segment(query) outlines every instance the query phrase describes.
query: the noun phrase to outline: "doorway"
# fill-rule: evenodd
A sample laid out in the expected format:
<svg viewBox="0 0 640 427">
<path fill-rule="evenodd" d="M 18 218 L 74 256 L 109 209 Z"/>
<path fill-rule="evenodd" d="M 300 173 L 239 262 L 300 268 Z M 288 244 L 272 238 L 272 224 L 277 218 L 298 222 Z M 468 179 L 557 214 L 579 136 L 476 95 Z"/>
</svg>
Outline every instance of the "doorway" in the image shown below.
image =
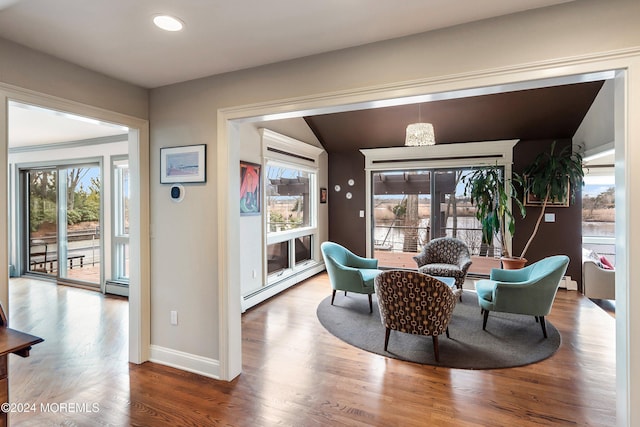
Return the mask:
<svg viewBox="0 0 640 427">
<path fill-rule="evenodd" d="M 220 305 L 219 330 L 221 352 L 220 357 L 221 377 L 229 380 L 241 373 L 241 348 L 240 333 L 240 313 L 235 303 L 239 297 L 239 291 L 233 284 L 238 282 L 240 263 L 237 256 L 227 256 L 228 252 L 237 255 L 237 247 L 230 243 L 240 227 L 233 210 L 222 212 L 218 224 L 218 247 L 220 255 L 219 260 Z M 353 102 L 355 95 L 334 96 L 325 100 L 320 107 L 309 98 L 300 99 L 295 102 L 296 110 L 288 110 L 284 113 L 274 104 L 266 104 L 250 109 L 220 109 L 218 116 L 218 165 L 221 170 L 229 172 L 218 182 L 217 189 L 219 198 L 223 206 L 236 206 L 238 201 L 235 195 L 227 187 L 237 185 L 237 177 L 232 172 L 236 170 L 235 165 L 239 161 L 237 151 L 230 149 L 238 143 L 237 125 L 243 121 L 259 120 L 269 116 L 275 111 L 288 117 L 296 117 L 340 110 L 339 105 L 348 105 Z M 500 90 L 507 90 L 508 83 L 518 81 L 526 81 L 533 87 L 547 84 L 568 83 L 574 79 L 590 78 L 588 74 L 578 74 L 594 72 L 594 68 L 581 66 L 569 61 L 575 75 L 569 74 L 566 68 L 553 68 L 545 69 L 545 73 L 537 73 L 541 80 L 531 80 L 531 75 L 516 73 L 508 76 L 492 74 L 491 83 L 501 82 Z M 629 113 L 622 108 L 626 98 L 625 71 L 609 72 L 616 81 L 616 146 L 626 147 L 623 130 Z M 479 76 L 469 76 L 463 83 L 444 79 L 440 82 L 418 83 L 412 86 L 410 92 L 418 94 L 410 98 L 414 103 L 421 100 L 419 93 L 428 93 L 436 87 L 442 91 L 451 90 L 452 94 L 464 84 L 473 84 L 477 86 L 486 82 L 486 77 Z M 616 169 L 616 182 L 622 203 L 629 190 L 622 167 Z M 618 319 L 618 335 L 628 331 L 630 320 L 621 315 Z M 621 245 L 629 224 L 625 222 L 623 226 L 616 229 L 616 244 Z M 618 377 L 621 388 L 628 389 L 629 383 L 623 384 L 627 371 L 621 368 L 625 364 L 618 363 Z M 625 341 L 618 348 L 618 361 L 628 360 L 629 353 Z M 629 161 L 626 153 L 622 149 L 616 152 L 617 162 L 622 166 Z M 599 69 L 614 69 L 616 64 L 604 60 Z M 627 251 L 620 261 L 625 265 L 629 255 Z M 393 97 L 392 89 L 387 88 L 386 93 Z M 376 99 L 380 99 L 381 94 L 377 92 Z M 406 94 L 408 88 L 402 87 Z M 617 280 L 623 282 L 624 277 Z"/>
<path fill-rule="evenodd" d="M 128 153 L 128 182 L 132 196 L 128 204 L 128 272 L 131 282 L 129 289 L 129 362 L 141 363 L 149 359 L 150 344 L 149 249 L 148 215 L 149 211 L 149 142 L 148 121 L 95 107 L 45 95 L 24 92 L 18 89 L 0 88 L 0 109 L 4 109 L 8 132 L 0 134 L 0 140 L 8 149 L 5 188 L 8 205 L 4 217 L 9 226 L 5 237 L 9 242 L 8 263 L 9 271 L 13 276 L 25 270 L 25 265 L 18 265 L 18 260 L 25 251 L 18 224 L 23 217 L 19 195 L 20 169 L 33 167 L 44 162 L 48 166 L 54 163 L 67 166 L 64 160 L 70 150 L 76 150 L 78 159 L 84 159 L 84 163 L 95 163 L 97 154 L 116 139 L 124 148 L 120 155 Z M 117 135 L 95 135 L 76 138 L 67 138 L 52 143 L 47 159 L 35 159 L 39 143 L 25 144 L 22 148 L 9 147 L 9 139 L 14 140 L 12 133 L 19 128 L 16 120 L 25 115 L 29 116 L 38 113 L 48 114 L 48 118 L 54 121 L 63 119 L 91 125 L 100 124 L 119 129 Z M 111 248 L 111 237 L 102 226 L 100 230 L 100 263 L 104 271 L 109 271 L 105 248 Z M 34 121 L 28 119 L 24 121 L 32 135 L 51 136 L 52 133 L 42 131 L 50 120 Z M 111 221 L 111 213 L 106 204 L 111 201 L 103 196 L 99 203 L 104 207 L 101 211 L 101 225 Z M 103 191 L 112 184 L 107 173 L 108 167 L 103 167 L 101 184 Z M 0 285 L 0 298 L 8 305 L 8 286 L 6 281 L 4 286 Z M 109 165 L 108 161 L 102 159 L 101 165 Z M 18 103 L 18 110 L 11 110 Z M 75 259 L 73 269 L 76 269 Z"/>
</svg>

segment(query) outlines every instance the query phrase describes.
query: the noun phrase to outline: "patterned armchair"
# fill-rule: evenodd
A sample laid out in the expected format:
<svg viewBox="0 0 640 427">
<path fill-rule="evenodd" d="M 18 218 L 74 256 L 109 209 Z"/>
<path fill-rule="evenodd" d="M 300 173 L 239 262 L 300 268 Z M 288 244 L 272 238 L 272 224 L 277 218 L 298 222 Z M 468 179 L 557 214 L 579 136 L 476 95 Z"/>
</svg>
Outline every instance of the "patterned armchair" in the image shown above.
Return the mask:
<svg viewBox="0 0 640 427">
<path fill-rule="evenodd" d="M 378 275 L 375 280 L 375 290 L 377 298 L 382 322 L 386 329 L 384 348 L 386 352 L 391 330 L 417 335 L 432 336 L 435 360 L 439 362 L 438 336 L 444 333 L 449 337 L 448 326 L 457 298 L 452 289 L 443 282 L 431 276 L 410 270 L 387 270 Z"/>
<path fill-rule="evenodd" d="M 451 277 L 455 278 L 458 289 L 462 289 L 468 270 L 472 263 L 469 250 L 466 244 L 462 241 L 458 239 L 449 237 L 443 237 L 431 240 L 424 246 L 421 254 L 413 257 L 418 266 L 418 271 L 427 274 L 435 276 Z"/>
</svg>

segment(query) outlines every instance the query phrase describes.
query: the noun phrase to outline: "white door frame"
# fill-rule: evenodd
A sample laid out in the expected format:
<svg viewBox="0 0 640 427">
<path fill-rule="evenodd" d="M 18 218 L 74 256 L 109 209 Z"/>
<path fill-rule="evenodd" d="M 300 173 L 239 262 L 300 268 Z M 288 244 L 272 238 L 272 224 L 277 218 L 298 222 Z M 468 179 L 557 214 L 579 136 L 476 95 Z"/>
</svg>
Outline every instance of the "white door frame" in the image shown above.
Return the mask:
<svg viewBox="0 0 640 427">
<path fill-rule="evenodd" d="M 632 211 L 640 211 L 640 188 L 633 199 L 631 186 L 624 183 L 640 182 L 640 50 L 624 50 L 564 59 L 532 63 L 516 66 L 375 87 L 220 109 L 217 120 L 217 200 L 219 213 L 217 226 L 218 260 L 220 378 L 230 380 L 241 373 L 242 365 L 240 292 L 239 288 L 240 254 L 238 245 L 239 219 L 237 214 L 239 181 L 238 166 L 239 157 L 238 148 L 237 124 L 246 120 L 268 120 L 341 111 L 359 106 L 365 108 L 375 101 L 484 87 L 492 87 L 553 78 L 561 79 L 573 76 L 610 70 L 618 70 L 616 106 L 623 106 L 623 111 L 616 111 L 616 147 L 617 165 L 616 204 L 618 216 L 616 226 L 617 266 L 616 364 L 618 401 L 617 415 L 618 425 L 628 425 L 640 422 L 640 381 L 633 384 L 629 378 L 639 378 L 640 363 L 631 362 L 640 359 L 640 336 L 630 334 L 631 325 L 640 326 L 640 310 L 629 309 L 631 301 L 640 301 L 639 288 L 627 285 L 629 277 L 640 277 L 640 263 L 631 263 L 631 259 L 640 259 L 640 222 L 626 222 Z"/>
<path fill-rule="evenodd" d="M 8 104 L 10 100 L 93 118 L 102 121 L 129 127 L 128 136 L 131 186 L 132 194 L 139 196 L 131 199 L 130 212 L 130 275 L 129 298 L 129 361 L 133 363 L 141 363 L 149 359 L 150 343 L 150 280 L 149 197 L 149 121 L 48 95 L 47 95 L 0 83 L 0 148 L 0 214 L 0 224 L 5 224 L 0 229 L 0 241 L 5 242 L 0 248 L 0 277 L 8 278 L 8 202 Z M 0 280 L 0 300 L 8 311 L 8 280 Z"/>
</svg>

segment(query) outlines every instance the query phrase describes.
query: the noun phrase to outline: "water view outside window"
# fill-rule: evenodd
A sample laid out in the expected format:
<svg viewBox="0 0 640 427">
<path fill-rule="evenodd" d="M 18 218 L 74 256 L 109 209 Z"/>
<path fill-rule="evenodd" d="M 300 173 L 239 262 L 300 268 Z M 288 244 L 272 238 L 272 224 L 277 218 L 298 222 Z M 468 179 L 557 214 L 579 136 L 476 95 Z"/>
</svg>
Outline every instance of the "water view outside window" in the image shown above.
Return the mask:
<svg viewBox="0 0 640 427">
<path fill-rule="evenodd" d="M 584 186 L 582 190 L 582 225 L 583 247 L 587 249 L 596 251 L 598 254 L 606 256 L 613 263 L 615 263 L 615 179 L 612 170 L 610 174 L 586 174 L 584 180 Z"/>
<path fill-rule="evenodd" d="M 456 169 L 420 170 L 375 172 L 372 177 L 373 195 L 373 225 L 374 255 L 383 267 L 416 268 L 416 263 L 412 258 L 420 251 L 425 243 L 434 238 L 447 236 L 459 238 L 467 244 L 474 258 L 470 273 L 487 274 L 491 268 L 499 267 L 499 235 L 494 243 L 495 249 L 482 244 L 480 223 L 475 217 L 475 208 L 464 195 L 464 186 L 461 180 L 464 175 L 471 173 L 471 169 Z"/>
<path fill-rule="evenodd" d="M 314 178 L 314 174 L 303 170 L 273 165 L 266 165 L 266 206 L 268 218 L 268 233 L 279 232 L 312 226 L 311 213 L 311 183 Z"/>
</svg>

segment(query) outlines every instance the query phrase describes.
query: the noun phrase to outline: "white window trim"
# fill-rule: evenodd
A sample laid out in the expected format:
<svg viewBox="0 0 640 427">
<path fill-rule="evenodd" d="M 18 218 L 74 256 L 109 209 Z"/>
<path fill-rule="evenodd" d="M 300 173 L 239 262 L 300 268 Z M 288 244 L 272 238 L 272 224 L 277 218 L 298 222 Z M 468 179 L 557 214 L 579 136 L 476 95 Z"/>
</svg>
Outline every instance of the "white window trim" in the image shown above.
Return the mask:
<svg viewBox="0 0 640 427">
<path fill-rule="evenodd" d="M 321 271 L 325 267 L 320 259 L 318 222 L 319 168 L 319 158 L 326 151 L 322 148 L 317 147 L 262 127 L 259 131 L 262 142 L 262 165 L 266 173 L 267 166 L 277 166 L 296 169 L 314 174 L 314 178 L 310 182 L 310 190 L 314 191 L 310 198 L 310 210 L 313 222 L 310 226 L 274 233 L 267 233 L 268 214 L 266 208 L 266 180 L 263 176 L 262 191 L 263 221 L 263 275 L 268 283 L 258 292 L 243 297 L 242 302 L 243 310 L 260 302 L 280 292 Z M 284 271 L 267 275 L 267 245 L 286 241 L 290 241 L 289 245 L 295 245 L 295 238 L 312 235 L 312 259 L 302 262 L 298 265 L 295 264 L 295 252 L 290 250 L 289 256 L 290 267 Z"/>
<path fill-rule="evenodd" d="M 112 181 L 111 186 L 112 225 L 112 240 L 110 249 L 112 254 L 111 271 L 111 281 L 115 281 L 121 283 L 127 283 L 128 288 L 129 277 L 125 278 L 122 274 L 125 267 L 120 265 L 120 260 L 118 248 L 130 244 L 130 237 L 128 233 L 124 233 L 125 225 L 121 223 L 122 219 L 121 212 L 124 208 L 123 204 L 120 171 L 116 171 L 120 168 L 120 165 L 125 163 L 129 169 L 129 161 L 128 156 L 113 156 L 111 160 L 111 177 Z M 107 289 L 109 289 L 109 283 L 107 283 Z M 123 230 L 122 234 L 119 230 Z M 116 293 L 121 294 L 121 292 Z"/>
<path fill-rule="evenodd" d="M 510 179 L 512 175 L 513 148 L 520 139 L 508 140 L 489 141 L 458 144 L 446 144 L 424 147 L 400 147 L 369 149 L 361 149 L 360 152 L 365 156 L 366 196 L 365 216 L 366 224 L 366 257 L 373 257 L 372 230 L 372 173 L 377 172 L 399 170 L 416 170 L 450 168 L 457 168 L 473 166 L 504 166 L 505 178 Z M 512 236 L 507 232 L 507 246 L 511 249 Z"/>
</svg>

